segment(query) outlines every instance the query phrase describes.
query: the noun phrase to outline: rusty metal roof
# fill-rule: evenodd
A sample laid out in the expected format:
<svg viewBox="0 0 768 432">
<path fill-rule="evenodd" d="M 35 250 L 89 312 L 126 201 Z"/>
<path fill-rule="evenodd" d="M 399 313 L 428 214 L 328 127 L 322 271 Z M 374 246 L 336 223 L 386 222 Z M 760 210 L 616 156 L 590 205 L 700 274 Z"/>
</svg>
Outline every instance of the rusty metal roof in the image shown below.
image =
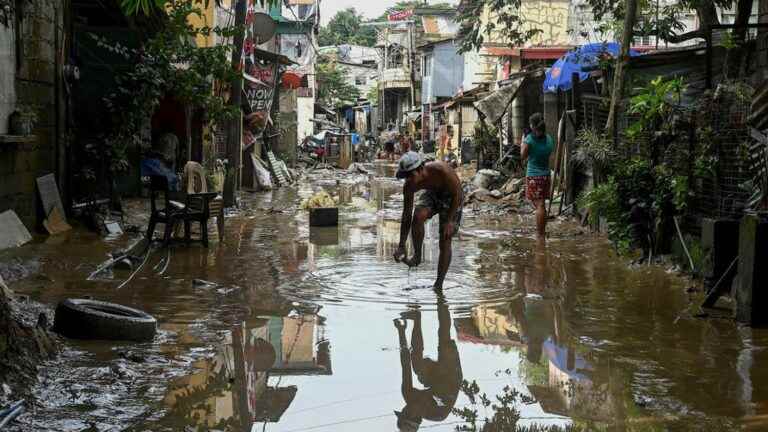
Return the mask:
<svg viewBox="0 0 768 432">
<path fill-rule="evenodd" d="M 455 35 L 458 31 L 459 26 L 452 18 L 452 16 L 445 16 L 427 15 L 421 17 L 424 30 L 425 33 L 430 34 L 446 35 L 447 36 Z"/>
</svg>

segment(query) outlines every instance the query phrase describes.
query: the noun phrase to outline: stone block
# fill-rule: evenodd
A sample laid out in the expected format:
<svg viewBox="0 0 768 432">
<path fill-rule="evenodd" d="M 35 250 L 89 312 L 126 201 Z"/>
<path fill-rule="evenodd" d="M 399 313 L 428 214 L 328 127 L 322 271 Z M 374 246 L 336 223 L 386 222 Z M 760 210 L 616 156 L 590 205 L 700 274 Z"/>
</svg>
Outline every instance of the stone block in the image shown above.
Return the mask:
<svg viewBox="0 0 768 432">
<path fill-rule="evenodd" d="M 768 304 L 768 251 L 768 220 L 756 214 L 746 214 L 742 219 L 740 229 L 738 274 L 735 285 L 736 318 L 739 322 L 754 326 L 760 326 L 768 324 L 768 310 L 763 310 Z"/>
</svg>

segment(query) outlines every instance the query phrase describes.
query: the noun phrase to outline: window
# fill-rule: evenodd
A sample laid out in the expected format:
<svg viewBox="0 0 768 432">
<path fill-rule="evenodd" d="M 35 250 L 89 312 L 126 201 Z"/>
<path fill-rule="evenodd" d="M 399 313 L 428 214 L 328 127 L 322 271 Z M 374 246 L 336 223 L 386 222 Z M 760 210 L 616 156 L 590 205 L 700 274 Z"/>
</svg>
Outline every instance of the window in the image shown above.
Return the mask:
<svg viewBox="0 0 768 432">
<path fill-rule="evenodd" d="M 403 66 L 403 58 L 404 60 L 403 52 L 403 48 L 398 45 L 393 45 L 388 48 L 387 68 L 391 69 L 395 68 L 399 68 Z"/>
<path fill-rule="evenodd" d="M 428 77 L 430 76 L 432 71 L 433 57 L 432 55 L 424 55 L 423 60 L 422 73 L 424 77 Z"/>
<path fill-rule="evenodd" d="M 355 77 L 355 85 L 362 86 L 362 85 L 366 85 L 367 81 L 367 80 L 366 76 L 362 75 L 359 75 Z"/>
</svg>

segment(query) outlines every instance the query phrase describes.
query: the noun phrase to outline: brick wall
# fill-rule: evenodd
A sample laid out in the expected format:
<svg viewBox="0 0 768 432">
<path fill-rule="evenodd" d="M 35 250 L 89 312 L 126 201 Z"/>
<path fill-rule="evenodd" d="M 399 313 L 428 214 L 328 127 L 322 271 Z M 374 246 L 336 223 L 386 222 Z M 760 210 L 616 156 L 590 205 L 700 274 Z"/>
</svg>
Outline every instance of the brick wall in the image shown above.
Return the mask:
<svg viewBox="0 0 768 432">
<path fill-rule="evenodd" d="M 17 69 L 15 54 L 6 55 L 4 34 L 0 35 L 3 41 L 0 50 L 0 72 L 3 81 L 13 82 L 12 91 L 2 84 L 4 102 L 11 94 L 17 103 L 31 105 L 38 114 L 38 121 L 34 133 L 36 139 L 34 143 L 10 143 L 0 144 L 0 212 L 13 209 L 29 229 L 34 229 L 41 221 L 35 178 L 56 171 L 57 148 L 59 141 L 56 136 L 57 114 L 55 72 L 55 47 L 63 40 L 61 32 L 58 36 L 54 33 L 63 29 L 61 19 L 61 3 L 54 0 L 45 0 L 40 2 L 29 3 L 31 10 L 25 11 L 23 33 L 21 38 L 22 56 L 21 67 Z M 5 108 L 0 108 L 1 122 L 7 125 L 8 101 Z M 15 51 L 17 41 L 12 41 L 11 52 Z M 0 25 L 0 34 L 7 30 Z M 0 133 L 7 133 L 7 129 L 2 127 Z"/>
</svg>

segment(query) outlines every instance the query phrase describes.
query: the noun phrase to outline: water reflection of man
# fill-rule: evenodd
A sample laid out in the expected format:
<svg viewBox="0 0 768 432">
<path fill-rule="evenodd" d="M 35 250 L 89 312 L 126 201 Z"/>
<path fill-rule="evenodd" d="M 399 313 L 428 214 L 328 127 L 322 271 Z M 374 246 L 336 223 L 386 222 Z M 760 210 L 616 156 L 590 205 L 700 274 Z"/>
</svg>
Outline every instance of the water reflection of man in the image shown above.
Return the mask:
<svg viewBox="0 0 768 432">
<path fill-rule="evenodd" d="M 450 334 L 451 322 L 449 308 L 441 296 L 438 300 L 438 356 L 436 361 L 424 356 L 424 347 L 421 326 L 421 312 L 417 310 L 404 313 L 402 319 L 393 320 L 398 332 L 402 373 L 402 381 L 401 392 L 406 404 L 401 411 L 395 411 L 397 418 L 397 426 L 400 431 L 412 432 L 418 430 L 423 419 L 439 422 L 445 420 L 451 412 L 457 400 L 460 384 L 463 378 L 457 346 Z M 411 338 L 411 349 L 409 353 L 406 335 L 407 318 L 413 321 L 413 328 Z M 418 389 L 414 387 L 412 377 L 412 368 L 421 384 L 426 388 Z"/>
</svg>

